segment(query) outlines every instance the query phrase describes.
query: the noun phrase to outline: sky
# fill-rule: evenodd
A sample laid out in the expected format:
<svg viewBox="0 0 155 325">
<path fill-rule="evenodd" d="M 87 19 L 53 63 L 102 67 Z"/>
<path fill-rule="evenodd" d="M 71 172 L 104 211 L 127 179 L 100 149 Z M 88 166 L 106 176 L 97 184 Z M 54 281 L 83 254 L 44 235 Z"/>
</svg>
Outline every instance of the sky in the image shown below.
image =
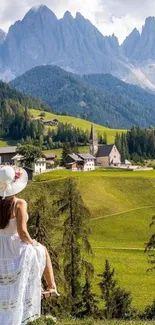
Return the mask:
<svg viewBox="0 0 155 325">
<path fill-rule="evenodd" d="M 88 19 L 101 31 L 103 35 L 111 35 L 114 33 L 118 38 L 120 43 L 122 43 L 126 36 L 136 27 L 140 32 L 143 24 L 144 26 L 145 19 L 150 16 L 155 16 L 155 0 L 0 0 L 0 28 L 7 32 L 10 25 L 16 21 L 22 19 L 26 13 L 31 7 L 36 6 L 43 4 L 47 5 L 57 16 L 59 18 L 63 17 L 64 12 L 68 10 L 75 16 L 76 12 L 78 11 Z"/>
</svg>

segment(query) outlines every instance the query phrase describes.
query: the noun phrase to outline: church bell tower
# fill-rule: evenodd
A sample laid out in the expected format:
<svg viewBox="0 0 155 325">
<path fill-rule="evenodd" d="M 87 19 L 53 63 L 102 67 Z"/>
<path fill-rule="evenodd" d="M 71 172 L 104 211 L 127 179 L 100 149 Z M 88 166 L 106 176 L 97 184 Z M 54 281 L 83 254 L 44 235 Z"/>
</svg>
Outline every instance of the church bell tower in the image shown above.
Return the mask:
<svg viewBox="0 0 155 325">
<path fill-rule="evenodd" d="M 95 156 L 97 154 L 98 150 L 98 138 L 95 132 L 94 125 L 93 123 L 91 126 L 90 138 L 89 139 L 90 154 L 91 154 Z"/>
</svg>

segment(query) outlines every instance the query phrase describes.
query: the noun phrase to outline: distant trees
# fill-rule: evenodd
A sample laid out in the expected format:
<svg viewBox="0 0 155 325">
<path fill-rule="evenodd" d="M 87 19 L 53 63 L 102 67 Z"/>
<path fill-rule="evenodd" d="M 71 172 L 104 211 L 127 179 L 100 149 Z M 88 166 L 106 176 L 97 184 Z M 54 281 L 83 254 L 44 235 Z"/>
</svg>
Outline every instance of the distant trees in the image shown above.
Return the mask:
<svg viewBox="0 0 155 325">
<path fill-rule="evenodd" d="M 17 153 L 23 156 L 23 160 L 22 160 L 24 164 L 28 167 L 31 167 L 33 162 L 39 158 L 42 157 L 42 153 L 40 148 L 38 147 L 36 147 L 32 145 L 19 145 L 17 149 Z"/>
<path fill-rule="evenodd" d="M 117 132 L 116 135 L 115 140 L 115 144 L 117 148 L 121 155 L 121 158 L 122 162 L 125 162 L 125 159 L 129 159 L 130 157 L 128 147 L 127 138 L 125 133 L 120 134 L 120 133 Z"/>
</svg>

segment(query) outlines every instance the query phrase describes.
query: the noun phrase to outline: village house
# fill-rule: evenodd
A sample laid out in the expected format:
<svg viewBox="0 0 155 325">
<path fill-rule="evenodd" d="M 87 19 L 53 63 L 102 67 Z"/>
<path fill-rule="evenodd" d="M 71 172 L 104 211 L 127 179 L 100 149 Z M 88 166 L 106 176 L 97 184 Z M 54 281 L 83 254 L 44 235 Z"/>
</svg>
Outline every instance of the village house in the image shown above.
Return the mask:
<svg viewBox="0 0 155 325">
<path fill-rule="evenodd" d="M 40 115 L 41 116 L 33 117 L 32 120 L 40 121 L 44 123 L 44 125 L 54 126 L 58 126 L 59 122 L 56 118 L 52 119 L 44 119 L 44 117 Z"/>
<path fill-rule="evenodd" d="M 46 159 L 44 158 L 40 158 L 38 159 L 33 163 L 32 164 L 31 168 L 30 168 L 33 172 L 33 173 L 37 174 L 46 172 Z M 13 164 L 14 166 L 18 167 L 22 167 L 26 168 L 27 166 L 26 167 L 23 161 L 23 158 L 25 158 L 21 155 L 17 154 L 12 158 Z"/>
<path fill-rule="evenodd" d="M 33 172 L 36 174 L 38 174 L 46 172 L 46 159 L 44 158 L 40 158 L 36 160 L 32 165 Z"/>
<path fill-rule="evenodd" d="M 43 156 L 46 160 L 46 162 L 52 165 L 54 165 L 57 159 L 57 155 L 55 154 L 44 154 L 44 156 Z"/>
<path fill-rule="evenodd" d="M 91 129 L 89 142 L 90 144 L 90 154 L 95 155 L 96 159 L 96 164 L 97 166 L 108 167 L 120 167 L 121 163 L 121 156 L 118 150 L 115 145 L 116 144 L 106 145 L 98 145 L 98 138 L 96 134 L 95 133 L 94 126 L 92 123 Z"/>
<path fill-rule="evenodd" d="M 95 162 L 96 158 L 90 154 L 89 153 L 83 154 L 76 154 L 72 153 L 74 154 L 69 154 L 66 161 L 65 167 L 73 171 L 91 171 L 95 169 Z"/>
<path fill-rule="evenodd" d="M 10 146 L 6 147 L 0 147 L 0 164 L 10 164 L 12 163 L 12 159 L 14 156 L 16 152 L 17 148 L 16 146 Z"/>
</svg>

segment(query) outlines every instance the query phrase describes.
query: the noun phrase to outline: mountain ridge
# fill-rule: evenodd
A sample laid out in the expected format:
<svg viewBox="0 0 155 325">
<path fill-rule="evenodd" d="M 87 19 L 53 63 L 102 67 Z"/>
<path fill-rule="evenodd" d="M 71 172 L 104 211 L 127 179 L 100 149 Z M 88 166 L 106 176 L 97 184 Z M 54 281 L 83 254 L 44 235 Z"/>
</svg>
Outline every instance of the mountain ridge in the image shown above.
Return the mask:
<svg viewBox="0 0 155 325">
<path fill-rule="evenodd" d="M 146 20 L 141 33 L 135 28 L 127 37 L 120 47 L 117 37 L 113 34 L 112 36 L 105 36 L 87 19 L 78 12 L 74 18 L 69 11 L 65 12 L 62 18 L 58 19 L 54 12 L 44 5 L 41 6 L 33 7 L 27 12 L 23 19 L 16 22 L 10 27 L 7 35 L 0 36 L 0 78 L 6 81 L 11 80 L 36 66 L 43 65 L 56 65 L 66 70 L 77 74 L 108 73 L 126 82 L 133 83 L 155 92 L 155 17 L 149 17 Z"/>
<path fill-rule="evenodd" d="M 10 83 L 10 86 L 16 88 L 24 93 L 32 95 L 39 98 L 47 103 L 58 113 L 66 112 L 76 117 L 79 116 L 86 116 L 89 120 L 109 127 L 118 128 L 128 128 L 134 125 L 137 125 L 143 127 L 147 127 L 150 125 L 155 124 L 155 116 L 154 112 L 155 102 L 155 95 L 149 93 L 141 88 L 127 84 L 112 76 L 103 74 L 91 75 L 81 77 L 65 71 L 59 67 L 47 65 L 45 66 L 39 66 L 32 69 L 21 76 L 18 77 Z M 123 90 L 120 91 L 120 86 Z"/>
</svg>

